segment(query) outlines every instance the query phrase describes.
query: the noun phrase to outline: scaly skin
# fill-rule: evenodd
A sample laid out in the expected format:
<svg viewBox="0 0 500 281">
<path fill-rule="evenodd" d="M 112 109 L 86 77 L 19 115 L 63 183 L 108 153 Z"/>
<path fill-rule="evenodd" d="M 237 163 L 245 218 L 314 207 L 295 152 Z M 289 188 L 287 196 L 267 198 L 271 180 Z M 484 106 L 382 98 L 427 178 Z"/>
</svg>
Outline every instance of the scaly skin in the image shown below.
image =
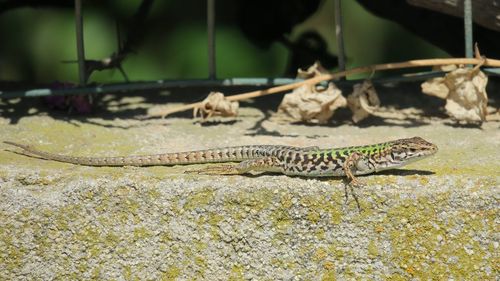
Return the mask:
<svg viewBox="0 0 500 281">
<path fill-rule="evenodd" d="M 142 166 L 232 162 L 241 162 L 235 165 L 221 165 L 204 169 L 198 172 L 218 174 L 241 174 L 253 171 L 261 171 L 278 172 L 287 175 L 295 175 L 311 177 L 334 176 L 347 176 L 352 182 L 356 184 L 356 176 L 399 167 L 434 154 L 438 151 L 437 146 L 419 137 L 414 137 L 370 145 L 328 149 L 321 149 L 317 147 L 308 147 L 304 148 L 289 146 L 263 145 L 256 145 L 229 147 L 194 151 L 138 156 L 112 157 L 82 157 L 68 156 L 41 151 L 32 147 L 8 141 L 3 142 L 23 149 L 22 154 L 32 157 L 36 156 L 49 160 L 89 166 Z"/>
</svg>

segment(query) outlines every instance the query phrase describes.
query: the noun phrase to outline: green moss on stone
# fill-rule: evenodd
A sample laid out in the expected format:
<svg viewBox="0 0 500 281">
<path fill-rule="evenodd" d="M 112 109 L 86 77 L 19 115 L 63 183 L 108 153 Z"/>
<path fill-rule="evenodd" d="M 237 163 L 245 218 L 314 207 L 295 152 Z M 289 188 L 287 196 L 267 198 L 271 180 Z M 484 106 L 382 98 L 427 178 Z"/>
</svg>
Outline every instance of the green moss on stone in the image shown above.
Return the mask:
<svg viewBox="0 0 500 281">
<path fill-rule="evenodd" d="M 231 269 L 231 271 L 229 277 L 229 281 L 241 281 L 245 280 L 244 275 L 244 270 L 243 266 L 238 265 L 234 265 Z"/>
<path fill-rule="evenodd" d="M 125 280 L 132 280 L 132 270 L 130 266 L 129 265 L 125 265 L 122 270 L 122 273 Z"/>
<path fill-rule="evenodd" d="M 258 213 L 270 207 L 273 201 L 273 194 L 271 190 L 265 189 L 257 189 L 257 190 L 249 192 L 246 190 L 239 191 L 228 195 L 224 198 L 223 204 L 224 210 L 229 217 L 237 221 L 241 221 L 241 220 Z"/>
<path fill-rule="evenodd" d="M 173 240 L 172 234 L 169 232 L 165 230 L 163 230 L 159 235 L 159 239 L 161 243 L 167 243 Z"/>
<path fill-rule="evenodd" d="M 368 255 L 373 258 L 374 257 L 378 256 L 379 252 L 377 246 L 373 240 L 370 240 L 369 244 L 368 245 Z"/>
<path fill-rule="evenodd" d="M 136 227 L 133 231 L 133 236 L 134 240 L 139 240 L 148 238 L 152 236 L 153 235 L 152 232 L 145 227 Z"/>
<path fill-rule="evenodd" d="M 193 244 L 193 245 L 197 252 L 201 253 L 202 252 L 206 249 L 207 249 L 208 245 L 207 244 L 200 241 L 195 241 Z"/>
<path fill-rule="evenodd" d="M 288 209 L 280 208 L 278 208 L 271 213 L 271 219 L 274 227 L 280 232 L 282 232 L 289 228 L 293 223 L 293 219 L 290 217 Z"/>
<path fill-rule="evenodd" d="M 321 278 L 322 281 L 336 281 L 336 275 L 334 270 L 327 270 L 329 271 L 324 272 Z"/>
<path fill-rule="evenodd" d="M 335 245 L 334 244 L 330 244 L 328 247 L 328 251 L 329 255 L 331 255 L 335 260 L 339 260 L 343 258 L 346 255 L 345 251 L 339 248 Z"/>
<path fill-rule="evenodd" d="M 110 232 L 106 234 L 103 242 L 105 246 L 109 248 L 113 248 L 117 247 L 122 239 L 119 235 L 113 232 Z"/>
<path fill-rule="evenodd" d="M 487 279 L 492 277 L 478 271 L 488 263 L 484 260 L 485 253 L 478 242 L 474 240 L 473 236 L 476 231 L 493 231 L 485 222 L 489 221 L 486 217 L 495 215 L 485 212 L 472 216 L 466 212 L 459 210 L 452 216 L 450 220 L 465 220 L 460 230 L 456 233 L 451 233 L 443 230 L 453 228 L 453 222 L 441 221 L 436 215 L 441 204 L 436 204 L 435 201 L 446 201 L 450 194 L 444 193 L 432 199 L 420 197 L 417 203 L 412 200 L 404 200 L 401 205 L 391 209 L 386 223 L 392 224 L 390 234 L 393 252 L 391 259 L 406 273 L 405 278 L 431 279 L 435 278 L 476 279 Z"/>
<path fill-rule="evenodd" d="M 211 188 L 203 188 L 203 189 L 195 191 L 188 196 L 184 205 L 183 208 L 188 211 L 192 210 L 196 208 L 201 208 L 205 207 L 211 203 L 213 202 L 215 194 L 213 189 Z"/>
<path fill-rule="evenodd" d="M 199 275 L 202 276 L 203 276 L 205 271 L 206 271 L 207 265 L 206 261 L 204 257 L 200 255 L 197 255 L 194 260 L 194 262 L 197 266 L 198 268 L 197 270 Z"/>
<path fill-rule="evenodd" d="M 161 279 L 161 280 L 168 281 L 174 281 L 179 277 L 181 273 L 181 269 L 179 267 L 175 266 L 170 266 L 167 270 L 167 271 L 162 274 Z"/>
<path fill-rule="evenodd" d="M 318 248 L 318 250 L 317 248 L 312 257 L 313 260 L 317 262 L 324 260 L 328 255 L 328 253 L 326 249 L 322 247 Z"/>
</svg>

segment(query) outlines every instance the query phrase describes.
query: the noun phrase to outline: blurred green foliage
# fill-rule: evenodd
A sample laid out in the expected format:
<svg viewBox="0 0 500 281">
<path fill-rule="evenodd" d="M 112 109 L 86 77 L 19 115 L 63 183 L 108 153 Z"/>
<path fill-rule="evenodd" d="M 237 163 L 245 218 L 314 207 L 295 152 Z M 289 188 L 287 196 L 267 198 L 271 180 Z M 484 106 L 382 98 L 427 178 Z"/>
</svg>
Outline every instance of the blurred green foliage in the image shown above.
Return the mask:
<svg viewBox="0 0 500 281">
<path fill-rule="evenodd" d="M 63 61 L 76 61 L 75 33 L 73 8 L 21 8 L 0 14 L 0 81 L 25 81 L 39 83 L 49 83 L 55 81 L 78 81 L 77 63 L 63 63 Z M 132 81 L 144 80 L 206 78 L 208 74 L 205 1 L 186 0 L 182 1 L 156 1 L 149 16 L 153 19 L 145 32 L 146 36 L 141 46 L 125 60 L 123 67 Z M 346 47 L 348 67 L 420 58 L 445 57 L 445 53 L 407 32 L 395 24 L 375 17 L 364 10 L 354 1 L 343 1 Z M 238 77 L 281 77 L 285 71 L 289 54 L 287 49 L 279 43 L 275 43 L 268 49 L 261 49 L 250 42 L 241 32 L 235 22 L 234 2 L 218 0 L 216 12 L 217 24 L 216 30 L 217 78 Z M 105 7 L 97 1 L 84 3 L 85 52 L 88 59 L 102 59 L 117 50 L 116 22 L 113 18 L 126 19 L 132 16 L 140 2 L 136 0 L 114 0 L 106 2 Z M 301 25 L 297 26 L 289 36 L 292 41 L 301 33 L 308 30 L 315 30 L 325 38 L 332 53 L 337 54 L 334 34 L 333 1 L 324 1 L 318 11 Z M 89 82 L 114 82 L 123 81 L 122 75 L 116 69 L 92 73 Z"/>
</svg>

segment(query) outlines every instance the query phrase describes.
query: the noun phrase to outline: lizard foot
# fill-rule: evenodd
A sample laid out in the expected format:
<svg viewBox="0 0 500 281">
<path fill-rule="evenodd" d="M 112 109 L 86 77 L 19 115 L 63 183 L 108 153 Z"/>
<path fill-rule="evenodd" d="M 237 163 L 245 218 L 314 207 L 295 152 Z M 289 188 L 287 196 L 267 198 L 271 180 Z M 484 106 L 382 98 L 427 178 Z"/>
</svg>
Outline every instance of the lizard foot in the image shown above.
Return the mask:
<svg viewBox="0 0 500 281">
<path fill-rule="evenodd" d="M 355 201 L 359 212 L 363 211 L 360 205 L 358 197 L 355 191 L 355 188 L 363 186 L 363 185 L 360 181 L 355 178 L 351 181 L 351 182 L 345 185 L 345 202 L 346 206 L 348 204 L 348 200 L 349 194 L 349 192 Z"/>
</svg>

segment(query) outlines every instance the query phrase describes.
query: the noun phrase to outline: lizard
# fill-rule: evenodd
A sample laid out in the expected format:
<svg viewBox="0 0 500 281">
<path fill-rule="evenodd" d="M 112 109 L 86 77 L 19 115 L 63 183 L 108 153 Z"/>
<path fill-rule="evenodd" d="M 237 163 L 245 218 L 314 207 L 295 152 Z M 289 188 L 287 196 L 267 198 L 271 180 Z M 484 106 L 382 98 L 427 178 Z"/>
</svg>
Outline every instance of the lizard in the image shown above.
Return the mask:
<svg viewBox="0 0 500 281">
<path fill-rule="evenodd" d="M 419 137 L 411 137 L 376 144 L 325 149 L 317 147 L 300 147 L 280 145 L 252 145 L 217 148 L 193 151 L 177 152 L 149 155 L 106 157 L 88 157 L 63 155 L 39 150 L 31 146 L 8 141 L 3 143 L 21 148 L 22 152 L 16 152 L 26 156 L 86 166 L 143 166 L 176 165 L 234 162 L 239 162 L 238 164 L 209 167 L 193 172 L 213 174 L 244 174 L 250 172 L 275 172 L 293 176 L 315 177 L 344 176 L 350 180 L 351 192 L 360 211 L 361 209 L 358 199 L 352 187 L 361 185 L 356 176 L 400 167 L 410 163 L 435 154 L 438 150 L 437 146 Z M 347 201 L 348 193 L 346 188 L 345 196 Z"/>
<path fill-rule="evenodd" d="M 345 176 L 354 184 L 360 184 L 356 176 L 368 174 L 384 170 L 400 167 L 412 162 L 435 154 L 438 150 L 437 146 L 419 137 L 411 137 L 376 144 L 325 149 L 317 147 L 300 147 L 280 145 L 250 145 L 218 148 L 194 151 L 178 152 L 149 155 L 106 157 L 83 157 L 62 155 L 39 150 L 31 146 L 8 141 L 3 142 L 23 149 L 21 154 L 32 157 L 38 157 L 49 160 L 88 166 L 144 166 L 197 164 L 231 162 L 239 162 L 239 164 L 231 165 L 220 165 L 203 169 L 197 171 L 215 174 L 242 174 L 250 172 L 275 172 L 287 175 L 310 177 Z"/>
</svg>

